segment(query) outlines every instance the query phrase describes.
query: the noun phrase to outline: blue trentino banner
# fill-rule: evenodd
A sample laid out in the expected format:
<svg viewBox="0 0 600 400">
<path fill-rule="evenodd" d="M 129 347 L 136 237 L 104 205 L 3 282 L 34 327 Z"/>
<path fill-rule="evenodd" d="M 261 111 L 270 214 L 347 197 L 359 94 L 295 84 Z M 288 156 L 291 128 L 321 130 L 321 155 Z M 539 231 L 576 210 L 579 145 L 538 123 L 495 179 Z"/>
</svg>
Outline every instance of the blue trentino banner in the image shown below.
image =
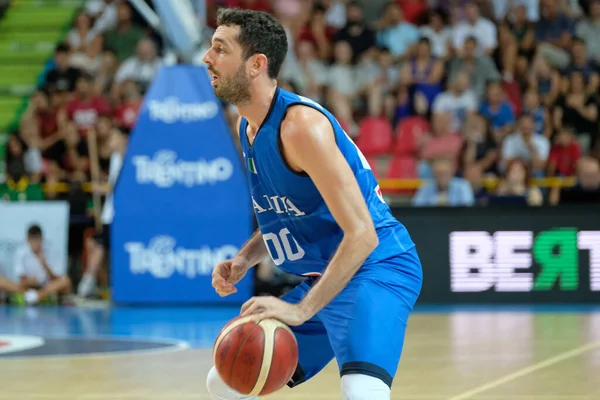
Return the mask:
<svg viewBox="0 0 600 400">
<path fill-rule="evenodd" d="M 238 292 L 225 298 L 218 297 L 211 285 L 211 274 L 215 264 L 233 256 L 251 235 L 253 226 L 251 202 L 242 162 L 219 103 L 215 96 L 204 67 L 178 66 L 161 68 L 149 90 L 141 109 L 138 121 L 132 133 L 122 171 L 115 189 L 115 215 L 111 229 L 112 296 L 115 303 L 241 303 L 252 295 L 252 277 L 250 273 L 237 285 Z"/>
</svg>

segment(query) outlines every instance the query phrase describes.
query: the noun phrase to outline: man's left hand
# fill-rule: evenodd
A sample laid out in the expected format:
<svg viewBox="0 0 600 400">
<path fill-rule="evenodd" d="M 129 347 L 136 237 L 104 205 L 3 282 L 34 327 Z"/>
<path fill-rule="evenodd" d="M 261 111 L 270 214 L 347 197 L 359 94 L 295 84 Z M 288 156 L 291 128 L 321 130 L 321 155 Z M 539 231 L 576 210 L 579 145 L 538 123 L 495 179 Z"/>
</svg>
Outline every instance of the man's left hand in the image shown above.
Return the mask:
<svg viewBox="0 0 600 400">
<path fill-rule="evenodd" d="M 262 296 L 258 297 L 253 297 L 244 304 L 241 309 L 241 317 L 252 315 L 258 319 L 274 318 L 291 326 L 297 326 L 301 325 L 309 319 L 302 311 L 300 307 L 296 304 L 290 304 L 278 298 L 270 296 Z"/>
</svg>

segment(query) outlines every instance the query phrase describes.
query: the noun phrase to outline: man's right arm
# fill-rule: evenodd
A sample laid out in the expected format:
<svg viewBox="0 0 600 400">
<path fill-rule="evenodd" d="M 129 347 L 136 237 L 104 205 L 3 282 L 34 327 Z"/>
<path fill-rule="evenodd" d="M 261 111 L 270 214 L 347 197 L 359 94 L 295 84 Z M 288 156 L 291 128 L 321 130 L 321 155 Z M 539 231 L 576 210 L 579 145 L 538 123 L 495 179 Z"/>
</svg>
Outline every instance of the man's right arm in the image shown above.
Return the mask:
<svg viewBox="0 0 600 400">
<path fill-rule="evenodd" d="M 268 250 L 262 236 L 260 229 L 257 229 L 250 239 L 249 239 L 238 253 L 236 257 L 244 259 L 247 266 L 249 268 L 253 267 L 266 258 L 269 254 Z"/>
</svg>

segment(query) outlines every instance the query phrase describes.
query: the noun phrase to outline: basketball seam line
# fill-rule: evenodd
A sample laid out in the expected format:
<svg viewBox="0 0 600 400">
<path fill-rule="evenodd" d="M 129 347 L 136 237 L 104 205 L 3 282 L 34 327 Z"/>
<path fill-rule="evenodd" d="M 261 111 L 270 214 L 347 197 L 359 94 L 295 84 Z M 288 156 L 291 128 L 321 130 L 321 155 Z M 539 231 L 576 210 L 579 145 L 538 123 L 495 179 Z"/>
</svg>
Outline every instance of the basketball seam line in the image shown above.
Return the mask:
<svg viewBox="0 0 600 400">
<path fill-rule="evenodd" d="M 245 334 L 239 345 L 235 355 L 233 359 L 232 358 L 231 369 L 229 375 L 229 381 L 230 383 L 233 376 L 233 371 L 235 364 L 235 362 L 240 352 L 243 347 L 243 345 L 248 338 L 252 331 L 258 328 L 260 328 L 260 326 L 256 325 Z"/>
<path fill-rule="evenodd" d="M 271 320 L 268 319 L 259 321 L 258 325 L 262 329 L 264 338 L 263 345 L 263 355 L 259 372 L 255 385 L 250 394 L 250 396 L 255 396 L 260 394 L 264 388 L 268 380 L 273 361 L 275 341 L 275 334 L 277 327 L 274 329 L 265 329 L 268 328 L 273 328 L 274 324 Z M 270 359 L 266 362 L 267 357 Z M 269 370 L 266 370 L 267 366 Z"/>
</svg>

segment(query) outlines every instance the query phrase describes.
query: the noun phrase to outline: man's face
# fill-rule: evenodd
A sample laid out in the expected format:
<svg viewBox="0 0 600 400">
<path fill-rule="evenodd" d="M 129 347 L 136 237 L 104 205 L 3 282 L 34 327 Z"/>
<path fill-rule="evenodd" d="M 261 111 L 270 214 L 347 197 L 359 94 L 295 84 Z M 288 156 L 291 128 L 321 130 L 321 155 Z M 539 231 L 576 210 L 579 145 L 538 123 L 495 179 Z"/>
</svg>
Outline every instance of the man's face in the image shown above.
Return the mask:
<svg viewBox="0 0 600 400">
<path fill-rule="evenodd" d="M 249 101 L 251 97 L 249 90 L 250 81 L 246 69 L 246 62 L 243 58 L 243 52 L 241 47 L 236 40 L 239 34 L 239 27 L 235 26 L 219 26 L 213 35 L 211 48 L 204 55 L 203 60 L 207 65 L 212 78 L 212 82 L 216 96 L 234 105 L 238 105 Z"/>
<path fill-rule="evenodd" d="M 448 187 L 453 175 L 452 166 L 449 162 L 444 161 L 440 161 L 434 164 L 433 171 L 435 179 L 438 185 L 443 188 L 447 188 Z"/>
<path fill-rule="evenodd" d="M 470 23 L 476 23 L 479 18 L 479 10 L 476 4 L 472 3 L 470 3 L 466 6 L 465 10 L 465 14 Z"/>
<path fill-rule="evenodd" d="M 60 69 L 66 69 L 68 65 L 68 62 L 69 58 L 68 53 L 60 51 L 55 53 L 54 59 L 57 65 Z"/>
<path fill-rule="evenodd" d="M 28 242 L 31 249 L 36 254 L 40 252 L 42 247 L 42 241 L 41 237 L 37 236 L 32 236 L 28 238 Z"/>
<path fill-rule="evenodd" d="M 587 190 L 597 190 L 600 186 L 600 169 L 597 163 L 587 162 L 582 162 L 579 166 L 577 174 L 578 179 L 582 187 Z"/>
<path fill-rule="evenodd" d="M 463 52 L 465 57 L 470 59 L 475 57 L 477 48 L 477 43 L 470 39 L 465 41 L 463 48 Z"/>
<path fill-rule="evenodd" d="M 520 130 L 523 135 L 532 135 L 535 131 L 535 125 L 533 119 L 528 117 L 523 117 L 520 122 L 519 124 Z"/>
</svg>

